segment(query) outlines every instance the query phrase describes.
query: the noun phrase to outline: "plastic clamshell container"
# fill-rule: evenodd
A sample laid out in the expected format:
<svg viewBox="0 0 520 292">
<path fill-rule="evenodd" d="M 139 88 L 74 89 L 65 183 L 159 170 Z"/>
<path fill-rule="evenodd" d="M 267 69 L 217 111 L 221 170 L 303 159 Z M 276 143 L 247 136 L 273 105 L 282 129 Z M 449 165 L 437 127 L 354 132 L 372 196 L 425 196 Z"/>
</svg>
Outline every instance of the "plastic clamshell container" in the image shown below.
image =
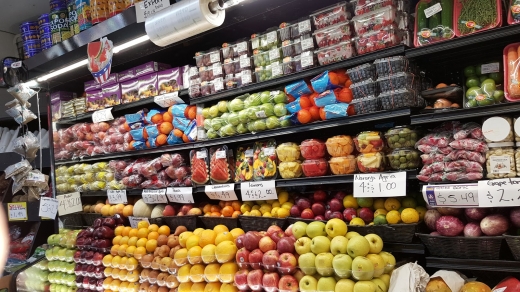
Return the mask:
<svg viewBox="0 0 520 292">
<path fill-rule="evenodd" d="M 508 14 L 507 21 L 509 25 L 514 24 L 520 23 L 520 4 L 515 0 L 508 0 L 510 1 L 506 1 L 509 5 L 506 10 L 507 10 Z"/>
<path fill-rule="evenodd" d="M 384 28 L 387 28 L 394 25 L 396 28 L 398 23 L 397 10 L 394 6 L 387 6 L 382 8 L 362 15 L 356 16 L 351 20 L 354 24 L 354 30 L 358 36 L 371 32 L 377 32 Z"/>
<path fill-rule="evenodd" d="M 316 56 L 317 54 L 318 61 L 320 65 L 327 65 L 332 63 L 341 61 L 347 59 L 356 55 L 354 47 L 351 41 L 342 42 L 342 43 L 315 51 Z"/>
<path fill-rule="evenodd" d="M 315 159 L 324 158 L 326 154 L 326 147 L 325 142 L 322 141 L 317 139 L 308 139 L 301 142 L 300 147 L 301 155 L 306 159 Z"/>
<path fill-rule="evenodd" d="M 234 181 L 236 182 L 253 181 L 253 163 L 254 155 L 253 144 L 244 145 L 238 146 L 236 150 L 235 171 Z"/>
<path fill-rule="evenodd" d="M 251 56 L 251 54 L 250 43 L 246 40 L 242 40 L 236 42 L 232 44 L 227 44 L 227 46 L 221 48 L 222 55 L 223 59 L 233 58 L 237 58 L 243 56 L 243 55 L 247 56 Z"/>
<path fill-rule="evenodd" d="M 302 54 L 302 45 L 300 41 L 284 41 L 281 48 L 282 49 L 283 57 L 291 57 Z"/>
<path fill-rule="evenodd" d="M 385 170 L 385 155 L 381 152 L 374 152 L 372 153 L 361 153 L 356 157 L 357 162 L 358 170 L 363 173 L 369 173 L 380 172 Z"/>
<path fill-rule="evenodd" d="M 326 144 L 327 151 L 330 156 L 335 157 L 339 157 L 348 156 L 353 153 L 355 148 L 353 140 L 351 136 L 345 135 L 338 135 L 327 139 Z"/>
<path fill-rule="evenodd" d="M 396 29 L 391 27 L 376 31 L 370 32 L 356 38 L 355 41 L 356 49 L 359 55 L 365 54 L 397 45 L 401 42 L 402 38 L 402 34 Z"/>
<path fill-rule="evenodd" d="M 351 104 L 354 108 L 356 114 L 364 114 L 376 112 L 381 110 L 381 102 L 379 98 L 374 96 L 371 96 L 367 97 L 353 100 Z"/>
<path fill-rule="evenodd" d="M 201 82 L 208 81 L 213 81 L 214 79 L 223 77 L 222 63 L 216 63 L 212 65 L 207 67 L 200 67 L 199 70 L 199 77 L 201 81 Z"/>
<path fill-rule="evenodd" d="M 357 165 L 356 156 L 352 155 L 346 155 L 348 156 L 332 157 L 329 161 L 329 166 L 332 174 L 337 175 L 351 174 L 356 172 L 357 170 Z"/>
<path fill-rule="evenodd" d="M 391 91 L 404 88 L 420 89 L 420 78 L 411 73 L 399 72 L 399 73 L 381 77 L 376 80 L 379 87 L 380 92 Z"/>
<path fill-rule="evenodd" d="M 278 29 L 281 41 L 294 40 L 307 34 L 311 33 L 312 29 L 311 24 L 309 17 L 305 17 L 295 21 L 288 23 L 284 23 L 282 28 Z"/>
<path fill-rule="evenodd" d="M 455 37 L 455 34 L 452 27 L 447 27 L 440 25 L 434 28 L 424 27 L 419 27 L 418 20 L 416 17 L 414 24 L 414 46 L 417 47 L 431 44 L 451 39 Z M 420 0 L 417 4 L 415 8 L 416 16 L 417 14 L 417 7 L 422 3 L 426 2 L 427 4 L 434 3 L 440 3 L 429 0 Z"/>
<path fill-rule="evenodd" d="M 315 31 L 313 35 L 319 48 L 322 48 L 338 44 L 342 42 L 350 40 L 352 35 L 351 26 L 350 22 L 339 23 L 339 24 Z"/>
<path fill-rule="evenodd" d="M 389 167 L 396 170 L 416 169 L 420 164 L 420 152 L 412 148 L 399 148 L 392 151 L 391 153 L 387 154 L 387 158 Z"/>
<path fill-rule="evenodd" d="M 217 78 L 210 82 L 202 82 L 200 86 L 201 95 L 204 96 L 214 94 L 223 90 L 224 90 L 224 82 L 222 78 Z"/>
<path fill-rule="evenodd" d="M 313 51 L 308 51 L 310 52 L 305 52 L 298 56 L 292 57 L 284 58 L 284 62 L 281 64 L 283 73 L 285 75 L 297 72 L 317 66 L 318 62 L 315 55 Z"/>
<path fill-rule="evenodd" d="M 267 31 L 261 34 L 253 34 L 253 36 L 250 40 L 251 46 L 252 51 L 253 49 L 253 53 L 258 50 L 263 52 L 268 51 L 279 46 L 281 42 L 280 39 L 278 32 L 276 29 L 271 28 Z"/>
<path fill-rule="evenodd" d="M 258 141 L 254 143 L 254 152 L 253 173 L 253 177 L 255 181 L 262 180 L 275 179 L 277 175 L 277 165 L 278 161 L 276 153 L 276 142 L 273 138 L 268 140 Z"/>
<path fill-rule="evenodd" d="M 347 9 L 347 2 L 343 1 L 324 8 L 314 12 L 310 16 L 314 25 L 316 29 L 322 29 L 329 26 L 349 20 L 351 16 Z"/>
<path fill-rule="evenodd" d="M 196 53 L 196 55 L 194 58 L 196 62 L 197 67 L 209 66 L 215 63 L 220 63 L 222 62 L 222 58 L 220 50 L 216 48 L 208 51 L 209 52 L 204 52 Z"/>
<path fill-rule="evenodd" d="M 288 143 L 283 143 L 277 146 L 276 151 L 279 161 L 284 162 L 298 161 L 300 159 L 301 153 L 299 145 L 295 143 L 291 142 L 286 142 Z"/>
<path fill-rule="evenodd" d="M 300 161 L 287 161 L 283 162 L 280 162 L 279 167 L 278 166 L 280 176 L 284 179 L 289 179 L 301 177 L 303 173 L 302 169 L 302 165 Z"/>
<path fill-rule="evenodd" d="M 351 91 L 352 89 L 353 98 L 356 99 L 362 98 L 370 96 L 376 96 L 379 92 L 378 87 L 376 82 L 371 79 L 370 79 L 365 80 L 360 82 L 354 83 L 350 86 Z"/>
<path fill-rule="evenodd" d="M 399 72 L 409 72 L 411 69 L 411 65 L 406 57 L 402 56 L 392 56 L 394 57 L 383 58 L 374 60 L 374 63 L 378 77 L 385 76 L 392 74 L 395 74 Z"/>
<path fill-rule="evenodd" d="M 409 89 L 399 89 L 397 90 L 384 92 L 379 95 L 379 97 L 381 100 L 382 108 L 385 110 L 389 110 L 407 107 L 419 107 L 424 106 L 424 100 L 420 97 L 417 96 L 417 92 L 413 90 Z"/>
<path fill-rule="evenodd" d="M 319 158 L 321 159 L 310 159 L 306 160 L 301 164 L 303 172 L 306 177 L 312 177 L 323 176 L 327 174 L 329 169 L 327 160 L 323 158 Z"/>
<path fill-rule="evenodd" d="M 221 184 L 229 182 L 233 180 L 232 174 L 234 174 L 233 166 L 232 152 L 231 154 L 228 148 L 225 144 L 224 146 L 210 147 L 210 179 L 212 184 Z"/>
<path fill-rule="evenodd" d="M 418 133 L 414 130 L 407 126 L 398 126 L 388 130 L 385 134 L 385 136 L 387 143 L 390 148 L 414 147 L 418 140 Z"/>
<path fill-rule="evenodd" d="M 463 9 L 463 1 L 459 0 L 454 0 L 453 14 L 454 24 L 454 29 L 455 35 L 459 37 L 478 32 L 480 32 L 494 28 L 502 26 L 502 0 L 495 0 L 496 13 L 496 17 L 494 22 L 486 26 L 482 27 L 482 25 L 473 20 L 469 19 L 459 19 Z"/>
<path fill-rule="evenodd" d="M 361 153 L 368 153 L 381 151 L 384 149 L 385 145 L 382 133 L 378 131 L 365 131 L 358 134 L 354 139 L 354 141 L 357 151 Z"/>
<path fill-rule="evenodd" d="M 395 0 L 373 0 L 359 1 L 359 0 L 355 2 L 354 7 L 354 13 L 356 16 L 365 14 L 382 8 L 388 6 L 395 6 Z M 359 3 L 362 2 L 362 4 Z"/>
<path fill-rule="evenodd" d="M 263 82 L 283 75 L 282 68 L 283 67 L 279 64 L 272 64 L 265 67 L 257 67 L 255 70 L 255 75 L 257 82 Z"/>
<path fill-rule="evenodd" d="M 280 62 L 281 64 L 282 58 L 282 52 L 280 48 L 275 48 L 273 49 L 265 52 L 259 53 L 253 56 L 254 66 L 257 67 L 264 67 L 273 63 L 274 62 Z"/>
<path fill-rule="evenodd" d="M 516 43 L 510 44 L 504 48 L 503 52 L 504 76 L 504 92 L 505 98 L 509 101 L 520 101 L 520 80 L 513 80 L 514 76 L 518 76 L 519 74 L 518 70 L 520 70 L 517 66 L 519 62 L 520 58 L 517 53 L 520 46 L 520 42 Z"/>
<path fill-rule="evenodd" d="M 354 83 L 369 79 L 375 80 L 376 78 L 376 72 L 375 67 L 373 64 L 369 63 L 365 63 L 365 64 L 360 65 L 346 70 L 347 74 L 352 82 Z"/>
</svg>

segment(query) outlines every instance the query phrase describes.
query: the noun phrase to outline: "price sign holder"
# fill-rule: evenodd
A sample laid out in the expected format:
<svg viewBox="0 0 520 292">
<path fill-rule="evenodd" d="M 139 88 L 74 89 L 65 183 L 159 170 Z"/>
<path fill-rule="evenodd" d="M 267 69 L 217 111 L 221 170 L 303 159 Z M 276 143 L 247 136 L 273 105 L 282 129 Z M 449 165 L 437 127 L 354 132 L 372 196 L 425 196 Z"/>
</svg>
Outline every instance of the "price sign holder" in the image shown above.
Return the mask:
<svg viewBox="0 0 520 292">
<path fill-rule="evenodd" d="M 163 9 L 171 5 L 169 0 L 145 0 L 141 2 L 135 4 L 136 10 L 136 17 L 137 23 L 139 23 L 143 22 L 149 17 Z"/>
<path fill-rule="evenodd" d="M 148 204 L 167 204 L 168 202 L 166 195 L 166 189 L 144 189 L 142 193 L 142 197 L 144 202 Z"/>
<path fill-rule="evenodd" d="M 520 206 L 520 178 L 509 178 L 505 179 L 485 180 L 478 181 L 478 193 L 479 207 L 507 207 Z"/>
<path fill-rule="evenodd" d="M 40 201 L 39 216 L 41 217 L 53 219 L 55 218 L 58 210 L 58 206 L 59 204 L 58 200 L 54 198 L 42 197 L 41 196 Z"/>
<path fill-rule="evenodd" d="M 163 108 L 167 108 L 173 105 L 178 104 L 184 103 L 184 101 L 180 98 L 179 97 L 179 92 L 177 91 L 175 92 L 169 93 L 157 96 L 154 97 L 154 102 Z"/>
<path fill-rule="evenodd" d="M 107 190 L 107 197 L 110 204 L 127 204 L 128 202 L 127 197 L 126 190 Z"/>
<path fill-rule="evenodd" d="M 185 203 L 190 204 L 194 203 L 193 192 L 193 188 L 191 187 L 171 187 L 167 188 L 166 193 L 168 200 L 173 203 Z"/>
<path fill-rule="evenodd" d="M 245 182 L 241 183 L 241 196 L 243 201 L 269 200 L 277 200 L 278 198 L 275 185 L 275 181 L 273 179 L 272 181 L 250 182 Z"/>
<path fill-rule="evenodd" d="M 81 212 L 83 211 L 82 206 L 82 204 L 79 192 L 73 192 L 75 193 L 71 193 L 57 196 L 58 201 L 59 203 L 58 208 L 58 212 L 59 216 L 65 215 L 73 213 Z"/>
<path fill-rule="evenodd" d="M 213 200 L 229 201 L 238 200 L 238 199 L 234 190 L 234 184 L 222 184 L 218 185 L 209 185 L 205 186 L 205 192 L 208 197 L 209 198 Z"/>
<path fill-rule="evenodd" d="M 11 221 L 23 221 L 28 220 L 27 209 L 27 202 L 17 202 L 13 203 L 9 203 L 7 204 L 8 210 L 8 220 Z"/>
<path fill-rule="evenodd" d="M 147 217 L 141 217 L 129 216 L 129 221 L 132 228 L 137 228 L 139 222 L 141 221 L 145 221 L 149 223 L 149 221 Z"/>
<path fill-rule="evenodd" d="M 431 206 L 436 207 L 449 207 L 458 208 L 477 207 L 479 206 L 478 193 L 478 184 L 474 183 L 475 184 L 449 184 L 431 185 L 423 186 L 422 191 L 424 199 Z"/>
<path fill-rule="evenodd" d="M 406 184 L 407 172 L 394 172 L 392 173 L 384 173 L 362 174 L 354 174 L 354 197 L 397 197 L 406 196 Z"/>
<path fill-rule="evenodd" d="M 106 108 L 108 109 L 104 109 L 96 111 L 92 114 L 92 119 L 94 123 L 96 123 L 108 121 L 115 119 L 114 118 L 111 111 L 113 109 L 111 108 Z"/>
</svg>

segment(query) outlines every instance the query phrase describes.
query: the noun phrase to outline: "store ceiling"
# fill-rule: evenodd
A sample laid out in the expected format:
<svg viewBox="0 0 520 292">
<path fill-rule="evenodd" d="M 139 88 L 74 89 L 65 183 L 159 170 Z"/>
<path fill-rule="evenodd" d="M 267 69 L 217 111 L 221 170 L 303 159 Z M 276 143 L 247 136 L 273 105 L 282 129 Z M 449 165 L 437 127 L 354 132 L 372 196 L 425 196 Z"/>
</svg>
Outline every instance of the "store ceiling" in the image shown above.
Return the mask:
<svg viewBox="0 0 520 292">
<path fill-rule="evenodd" d="M 19 32 L 19 27 L 20 23 L 31 20 L 36 20 L 41 14 L 49 12 L 49 0 L 0 0 L 0 31 L 9 32 L 9 33 L 18 34 Z"/>
</svg>

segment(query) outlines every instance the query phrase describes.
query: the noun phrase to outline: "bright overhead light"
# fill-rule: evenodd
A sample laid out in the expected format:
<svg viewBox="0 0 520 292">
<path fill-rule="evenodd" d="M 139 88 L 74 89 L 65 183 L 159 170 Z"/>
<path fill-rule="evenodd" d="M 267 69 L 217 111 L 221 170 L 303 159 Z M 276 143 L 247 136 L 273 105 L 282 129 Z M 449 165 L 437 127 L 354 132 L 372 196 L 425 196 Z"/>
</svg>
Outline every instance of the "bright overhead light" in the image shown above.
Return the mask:
<svg viewBox="0 0 520 292">
<path fill-rule="evenodd" d="M 114 53 L 117 53 L 123 50 L 131 47 L 141 43 L 149 40 L 149 36 L 147 35 L 145 35 L 138 38 L 128 42 L 115 47 L 113 50 Z"/>
<path fill-rule="evenodd" d="M 32 80 L 25 82 L 25 85 L 29 87 L 34 87 L 38 85 L 37 81 L 33 79 L 34 80 Z"/>
</svg>

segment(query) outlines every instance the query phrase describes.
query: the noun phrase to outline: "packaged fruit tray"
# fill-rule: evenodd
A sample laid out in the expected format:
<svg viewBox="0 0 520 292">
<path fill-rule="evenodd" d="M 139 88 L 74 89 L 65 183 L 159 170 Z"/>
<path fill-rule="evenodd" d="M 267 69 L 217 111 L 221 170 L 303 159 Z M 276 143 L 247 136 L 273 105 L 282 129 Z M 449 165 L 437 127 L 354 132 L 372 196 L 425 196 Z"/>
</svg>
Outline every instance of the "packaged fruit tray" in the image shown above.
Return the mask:
<svg viewBox="0 0 520 292">
<path fill-rule="evenodd" d="M 355 37 L 355 41 L 356 49 L 359 55 L 365 54 L 379 50 L 397 45 L 402 42 L 403 36 L 397 29 L 391 28 L 386 28 L 381 30 L 377 31 L 370 32 L 356 38 Z"/>
<path fill-rule="evenodd" d="M 391 169 L 397 170 L 401 170 L 414 169 L 418 168 L 420 164 L 420 153 L 416 150 L 412 148 L 396 148 L 391 153 L 387 154 L 388 165 L 389 165 Z"/>
<path fill-rule="evenodd" d="M 262 82 L 275 78 L 282 76 L 283 74 L 281 65 L 273 63 L 274 64 L 269 65 L 265 67 L 257 67 L 255 70 L 255 75 L 257 82 Z"/>
<path fill-rule="evenodd" d="M 372 152 L 370 153 L 360 153 L 357 157 L 357 167 L 361 173 L 370 173 L 381 172 L 385 170 L 386 164 L 386 158 L 383 152 Z"/>
<path fill-rule="evenodd" d="M 356 157 L 353 155 L 346 155 L 348 156 L 338 157 L 332 157 L 329 161 L 329 166 L 332 174 L 337 175 L 353 174 L 353 173 L 357 172 L 357 164 Z"/>
<path fill-rule="evenodd" d="M 299 72 L 311 68 L 316 67 L 318 63 L 316 56 L 313 51 L 308 51 L 310 52 L 305 52 L 298 56 L 290 58 L 284 58 L 284 62 L 282 64 L 282 70 L 284 75 Z"/>
<path fill-rule="evenodd" d="M 347 74 L 352 82 L 354 83 L 369 79 L 375 80 L 376 78 L 376 72 L 374 64 L 366 63 L 346 70 Z"/>
<path fill-rule="evenodd" d="M 355 83 L 354 83 L 350 86 L 350 90 L 351 88 L 353 94 L 353 98 L 356 99 L 363 98 L 371 96 L 377 96 L 379 92 L 378 87 L 376 82 L 371 79 L 370 79 L 359 82 Z"/>
<path fill-rule="evenodd" d="M 374 11 L 387 6 L 395 6 L 395 1 L 393 0 L 359 0 L 354 3 L 354 13 L 357 17 L 357 15 L 361 15 Z"/>
<path fill-rule="evenodd" d="M 374 225 L 364 226 L 349 226 L 349 231 L 353 231 L 357 232 L 361 235 L 364 236 L 371 233 L 379 235 L 383 240 L 384 242 L 407 243 L 412 243 L 415 233 L 421 231 L 423 223 L 419 222 L 420 223 L 402 224 Z"/>
<path fill-rule="evenodd" d="M 316 44 L 321 48 L 330 46 L 335 45 L 342 42 L 350 40 L 352 35 L 351 26 L 350 22 L 339 23 L 339 24 L 315 31 L 313 35 L 316 41 Z"/>
<path fill-rule="evenodd" d="M 446 40 L 456 37 L 453 28 L 453 1 L 445 1 L 441 2 L 428 0 L 422 0 L 417 3 L 415 12 L 417 16 L 414 25 L 414 45 L 417 47 L 427 45 Z M 425 9 L 430 9 L 435 5 L 441 5 L 442 10 L 429 17 L 426 16 Z"/>
<path fill-rule="evenodd" d="M 350 19 L 351 15 L 347 8 L 347 3 L 344 1 L 338 3 L 319 10 L 314 12 L 310 16 L 314 25 L 316 29 L 321 29 L 340 23 L 344 22 Z"/>
<path fill-rule="evenodd" d="M 251 56 L 251 51 L 249 42 L 246 40 L 239 40 L 232 44 L 226 43 L 223 44 L 221 50 L 223 59 L 236 58 L 238 58 L 242 56 Z"/>
<path fill-rule="evenodd" d="M 222 62 L 222 58 L 220 50 L 217 47 L 206 52 L 198 52 L 196 53 L 194 58 L 196 62 L 196 66 L 198 67 L 209 66 L 215 63 L 220 63 Z"/>
<path fill-rule="evenodd" d="M 333 46 L 321 49 L 315 52 L 317 56 L 319 64 L 322 65 L 327 65 L 332 63 L 341 61 L 352 57 L 356 55 L 356 52 L 353 45 L 351 41 L 346 41 L 348 42 L 343 42 Z"/>
<path fill-rule="evenodd" d="M 388 130 L 385 134 L 385 137 L 389 147 L 391 148 L 414 147 L 418 140 L 419 135 L 418 131 L 412 129 L 407 126 L 398 126 Z"/>
<path fill-rule="evenodd" d="M 377 59 L 374 62 L 377 74 L 378 77 L 394 74 L 401 72 L 410 72 L 412 66 L 407 58 L 403 56 L 395 56 L 392 57 Z"/>
<path fill-rule="evenodd" d="M 199 70 L 199 77 L 201 81 L 201 82 L 208 81 L 213 81 L 214 79 L 223 77 L 222 63 L 216 63 L 212 65 L 207 67 L 200 67 Z"/>
<path fill-rule="evenodd" d="M 281 42 L 278 32 L 275 28 L 270 28 L 265 33 L 261 34 L 253 34 L 250 40 L 251 46 L 254 54 L 256 51 L 260 51 L 264 52 L 280 46 Z"/>
<path fill-rule="evenodd" d="M 211 95 L 224 90 L 224 80 L 221 78 L 217 78 L 212 81 L 206 82 L 202 82 L 200 86 L 200 95 L 203 96 Z"/>
<path fill-rule="evenodd" d="M 272 48 L 274 49 L 268 51 L 256 54 L 253 56 L 254 66 L 257 67 L 264 67 L 271 64 L 275 62 L 277 62 L 281 63 L 282 59 L 282 50 L 279 48 Z"/>
<path fill-rule="evenodd" d="M 397 28 L 398 21 L 397 10 L 394 6 L 388 6 L 359 16 L 355 16 L 352 20 L 354 25 L 354 29 L 358 36 L 362 36 L 364 34 L 372 32 L 377 32 L 384 28 L 394 27 Z"/>
<path fill-rule="evenodd" d="M 501 246 L 504 239 L 504 236 L 491 236 L 471 237 L 457 236 L 451 237 L 422 234 L 418 233 L 417 235 L 427 248 L 431 255 L 436 257 L 451 258 L 474 259 L 494 260 L 499 259 Z"/>
<path fill-rule="evenodd" d="M 276 148 L 276 141 L 273 139 L 268 139 L 270 140 L 256 141 L 254 145 L 253 177 L 255 181 L 260 180 L 264 180 L 275 179 L 277 175 L 277 167 L 278 161 L 275 148 Z"/>
<path fill-rule="evenodd" d="M 282 42 L 288 40 L 294 40 L 303 36 L 310 33 L 312 29 L 311 24 L 309 17 L 305 17 L 298 20 L 294 21 L 290 23 L 285 23 L 280 24 L 280 27 L 278 31 Z"/>
<path fill-rule="evenodd" d="M 454 25 L 454 31 L 456 36 L 462 36 L 491 29 L 502 25 L 502 1 L 498 0 L 494 1 L 482 0 L 475 0 L 471 1 L 463 0 L 454 0 L 454 9 L 453 13 Z"/>
<path fill-rule="evenodd" d="M 234 75 L 227 75 L 224 81 L 225 90 L 226 89 L 231 89 L 241 87 L 255 82 L 255 77 L 253 73 L 249 70 L 242 70 L 241 72 Z"/>
<path fill-rule="evenodd" d="M 352 104 L 354 107 L 356 114 L 366 114 L 376 112 L 381 110 L 381 103 L 379 98 L 374 96 L 363 98 L 352 100 Z"/>
<path fill-rule="evenodd" d="M 404 88 L 419 89 L 420 87 L 420 81 L 419 77 L 411 73 L 399 72 L 399 73 L 381 77 L 376 80 L 377 83 L 381 92 L 391 91 Z"/>
<path fill-rule="evenodd" d="M 400 89 L 394 91 L 388 92 L 384 92 L 379 95 L 380 100 L 381 98 L 382 108 L 385 110 L 390 110 L 407 107 L 424 107 L 425 105 L 424 98 L 417 96 L 416 91 L 409 89 Z"/>
</svg>

